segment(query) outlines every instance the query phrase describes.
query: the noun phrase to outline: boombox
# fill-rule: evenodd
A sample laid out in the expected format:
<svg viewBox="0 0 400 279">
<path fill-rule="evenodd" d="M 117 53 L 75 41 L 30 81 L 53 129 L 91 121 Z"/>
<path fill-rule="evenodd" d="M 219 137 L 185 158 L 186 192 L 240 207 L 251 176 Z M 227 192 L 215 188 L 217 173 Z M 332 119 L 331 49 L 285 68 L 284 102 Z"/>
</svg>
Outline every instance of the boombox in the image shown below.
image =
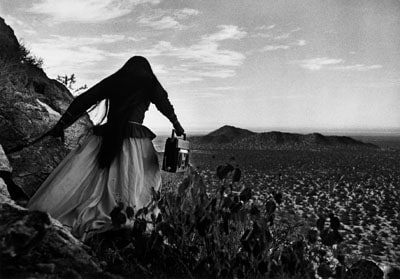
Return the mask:
<svg viewBox="0 0 400 279">
<path fill-rule="evenodd" d="M 189 164 L 189 141 L 186 140 L 186 134 L 183 134 L 183 138 L 175 137 L 175 130 L 172 130 L 172 137 L 168 138 L 165 144 L 165 147 L 163 161 L 162 170 L 170 172 L 183 172 L 188 168 Z"/>
</svg>

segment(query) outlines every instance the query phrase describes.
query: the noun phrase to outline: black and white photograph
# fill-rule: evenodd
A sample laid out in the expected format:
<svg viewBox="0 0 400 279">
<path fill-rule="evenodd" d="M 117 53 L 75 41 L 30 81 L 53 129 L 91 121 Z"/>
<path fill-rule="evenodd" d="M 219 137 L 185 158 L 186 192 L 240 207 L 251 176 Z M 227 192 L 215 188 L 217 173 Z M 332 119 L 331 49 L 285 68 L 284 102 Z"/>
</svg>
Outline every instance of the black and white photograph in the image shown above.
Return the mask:
<svg viewBox="0 0 400 279">
<path fill-rule="evenodd" d="M 187 279 L 219 278 L 234 279 L 400 279 L 400 0 L 24 0 L 0 0 L 0 279 L 129 279 Z"/>
</svg>

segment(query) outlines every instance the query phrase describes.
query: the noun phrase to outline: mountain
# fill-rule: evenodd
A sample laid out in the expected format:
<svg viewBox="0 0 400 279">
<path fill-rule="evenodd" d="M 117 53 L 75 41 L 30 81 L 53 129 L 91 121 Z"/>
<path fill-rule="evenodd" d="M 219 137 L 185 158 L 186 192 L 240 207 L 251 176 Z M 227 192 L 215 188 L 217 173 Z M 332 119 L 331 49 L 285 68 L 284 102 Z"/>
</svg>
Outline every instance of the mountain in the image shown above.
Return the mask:
<svg viewBox="0 0 400 279">
<path fill-rule="evenodd" d="M 62 143 L 59 139 L 47 138 L 41 142 L 12 154 L 7 152 L 16 146 L 25 144 L 45 133 L 53 126 L 72 101 L 74 97 L 66 87 L 57 81 L 49 78 L 41 67 L 41 61 L 30 53 L 24 46 L 19 43 L 12 28 L 5 23 L 4 19 L 0 17 L 0 143 L 8 156 L 13 169 L 13 180 L 19 185 L 23 186 L 29 196 L 33 193 L 53 169 L 66 155 L 73 148 L 78 144 L 78 139 L 92 124 L 88 116 L 84 116 L 66 131 L 66 144 Z"/>
<path fill-rule="evenodd" d="M 317 133 L 308 134 L 286 133 L 277 131 L 257 133 L 251 131 L 230 126 L 224 126 L 204 136 L 191 139 L 195 148 L 202 149 L 228 149 L 251 150 L 282 149 L 293 149 L 314 148 L 318 149 L 341 148 L 378 148 L 378 146 L 369 143 L 365 143 L 346 136 L 327 136 Z"/>
<path fill-rule="evenodd" d="M 237 140 L 250 136 L 255 135 L 256 133 L 249 130 L 234 127 L 232 126 L 226 125 L 204 136 L 198 137 L 193 137 L 190 139 L 200 143 L 201 144 L 223 144 L 230 143 Z"/>
</svg>

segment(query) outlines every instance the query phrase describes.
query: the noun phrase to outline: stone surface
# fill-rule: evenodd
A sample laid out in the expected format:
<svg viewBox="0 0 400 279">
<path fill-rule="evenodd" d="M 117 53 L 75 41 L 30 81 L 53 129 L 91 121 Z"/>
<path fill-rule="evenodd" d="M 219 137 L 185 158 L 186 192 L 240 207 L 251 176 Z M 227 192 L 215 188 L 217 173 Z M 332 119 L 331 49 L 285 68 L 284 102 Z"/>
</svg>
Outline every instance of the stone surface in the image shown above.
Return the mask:
<svg viewBox="0 0 400 279">
<path fill-rule="evenodd" d="M 7 157 L 1 144 L 0 145 L 0 171 L 9 172 L 11 173 L 12 172 L 12 168 L 10 163 Z"/>
<path fill-rule="evenodd" d="M 358 261 L 352 265 L 350 269 L 346 272 L 346 279 L 367 279 L 365 278 L 374 279 L 382 279 L 384 278 L 384 274 L 377 264 L 369 260 L 364 260 L 364 259 Z"/>
<path fill-rule="evenodd" d="M 73 97 L 67 88 L 55 80 L 49 79 L 42 69 L 31 63 L 28 63 L 21 58 L 21 48 L 12 29 L 6 23 L 0 16 L 0 140 L 13 168 L 13 179 L 15 183 L 22 186 L 28 195 L 32 195 L 48 175 L 59 163 L 72 148 L 76 147 L 82 134 L 89 130 L 92 124 L 88 116 L 84 116 L 66 131 L 66 140 L 65 144 L 58 139 L 46 138 L 41 142 L 12 154 L 8 154 L 9 150 L 19 145 L 27 143 L 47 132 L 56 122 L 72 101 Z"/>
<path fill-rule="evenodd" d="M 50 273 L 62 278 L 65 270 L 69 269 L 71 274 L 77 274 L 83 278 L 104 277 L 100 266 L 92 255 L 93 252 L 86 246 L 72 236 L 68 230 L 61 225 L 58 221 L 51 218 L 48 214 L 37 211 L 29 211 L 24 208 L 17 205 L 11 200 L 0 193 L 0 256 L 1 260 L 0 275 L 1 278 L 26 278 L 30 277 L 41 278 L 46 278 L 46 274 Z"/>
</svg>

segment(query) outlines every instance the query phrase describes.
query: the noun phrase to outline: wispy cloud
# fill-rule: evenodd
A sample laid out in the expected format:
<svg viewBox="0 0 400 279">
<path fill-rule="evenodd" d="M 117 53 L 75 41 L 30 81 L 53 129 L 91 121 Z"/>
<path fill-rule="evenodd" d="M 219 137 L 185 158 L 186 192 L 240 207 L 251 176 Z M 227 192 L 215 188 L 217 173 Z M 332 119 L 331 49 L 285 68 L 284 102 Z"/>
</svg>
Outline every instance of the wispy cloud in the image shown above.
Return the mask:
<svg viewBox="0 0 400 279">
<path fill-rule="evenodd" d="M 5 23 L 11 26 L 15 29 L 17 28 L 18 30 L 28 34 L 37 34 L 37 31 L 33 29 L 33 27 L 29 24 L 11 15 L 6 15 L 5 18 Z M 0 14 L 2 14 L 1 12 L 0 10 Z"/>
<path fill-rule="evenodd" d="M 27 10 L 29 13 L 42 14 L 52 17 L 55 21 L 62 22 L 74 21 L 81 22 L 99 22 L 120 17 L 128 14 L 133 10 L 135 6 L 142 4 L 158 4 L 162 0 L 56 0 L 58 1 L 50 0 L 42 0 L 39 2 L 33 3 L 32 7 Z"/>
<path fill-rule="evenodd" d="M 277 26 L 274 24 L 270 25 L 262 25 L 255 28 L 256 33 L 251 34 L 251 37 L 256 38 L 270 38 L 273 36 L 272 33 L 272 29 L 273 29 Z"/>
<path fill-rule="evenodd" d="M 325 57 L 316 57 L 318 58 L 307 59 L 293 62 L 297 64 L 302 68 L 310 70 L 315 71 L 323 69 L 331 70 L 348 71 L 366 71 L 378 69 L 382 68 L 384 66 L 375 64 L 376 65 L 354 64 L 350 64 L 346 65 L 345 60 Z"/>
<path fill-rule="evenodd" d="M 379 69 L 383 67 L 382 65 L 376 65 L 378 64 L 373 65 L 355 64 L 351 65 L 339 65 L 331 68 L 335 70 L 355 71 L 367 71 L 377 69 Z"/>
<path fill-rule="evenodd" d="M 150 15 L 143 15 L 138 19 L 138 23 L 144 26 L 150 27 L 154 29 L 160 30 L 167 29 L 176 29 L 181 30 L 187 28 L 187 26 L 180 22 L 191 17 L 199 15 L 201 13 L 197 10 L 188 8 L 178 10 L 157 10 Z"/>
<path fill-rule="evenodd" d="M 232 25 L 221 25 L 217 27 L 221 30 L 213 34 L 204 36 L 203 35 L 203 40 L 206 41 L 219 41 L 231 39 L 236 40 L 244 38 L 247 34 L 247 32 L 243 30 L 241 30 L 238 26 Z"/>
<path fill-rule="evenodd" d="M 227 48 L 221 47 L 221 42 L 228 40 L 239 40 L 245 37 L 247 33 L 239 27 L 232 25 L 221 25 L 216 32 L 201 36 L 197 42 L 189 45 L 176 45 L 167 41 L 161 41 L 152 47 L 137 51 L 136 53 L 149 57 L 170 57 L 177 58 L 179 62 L 172 67 L 168 67 L 168 71 L 165 75 L 171 84 L 184 83 L 188 83 L 194 81 L 199 81 L 208 78 L 226 78 L 236 76 L 236 68 L 242 64 L 245 58 L 243 53 Z M 121 53 L 121 57 L 127 55 Z"/>
<path fill-rule="evenodd" d="M 40 40 L 41 44 L 54 45 L 61 46 L 62 45 L 67 48 L 72 48 L 91 45 L 97 45 L 114 43 L 122 41 L 126 39 L 125 35 L 108 34 L 104 34 L 99 36 L 93 37 L 78 37 L 66 36 L 54 35 L 49 38 Z"/>
<path fill-rule="evenodd" d="M 301 28 L 297 28 L 287 31 L 283 31 L 279 28 L 278 27 L 277 29 L 275 24 L 271 25 L 265 25 L 259 26 L 254 29 L 255 32 L 251 34 L 251 37 L 256 38 L 263 38 L 270 39 L 276 41 L 282 41 L 288 39 L 292 36 L 292 34 L 297 32 L 301 30 Z"/>
<path fill-rule="evenodd" d="M 288 45 L 268 45 L 264 47 L 260 50 L 263 51 L 269 51 L 282 50 L 286 50 L 290 48 L 290 46 Z"/>
<path fill-rule="evenodd" d="M 341 63 L 345 60 L 341 59 L 336 59 L 324 57 L 319 57 L 317 58 L 307 59 L 299 61 L 296 61 L 302 68 L 315 71 L 316 70 L 320 70 L 324 67 L 328 66 L 329 65 L 333 65 Z"/>
<path fill-rule="evenodd" d="M 283 33 L 274 37 L 274 40 L 282 40 L 286 39 L 290 37 L 291 33 Z"/>
<path fill-rule="evenodd" d="M 296 28 L 294 29 L 293 29 L 288 32 L 282 33 L 275 36 L 274 37 L 273 39 L 277 41 L 285 40 L 289 38 L 294 34 L 292 33 L 295 33 L 301 30 L 301 28 Z"/>
<path fill-rule="evenodd" d="M 93 69 L 96 64 L 106 60 L 113 56 L 113 54 L 100 48 L 104 45 L 120 42 L 128 39 L 123 35 L 106 34 L 96 37 L 88 37 L 56 36 L 52 36 L 48 38 L 42 39 L 35 43 L 29 45 L 29 46 L 34 54 L 44 59 L 44 67 L 47 73 L 52 76 L 75 73 L 80 76 L 86 73 L 97 71 L 99 70 Z"/>
<path fill-rule="evenodd" d="M 230 25 L 220 25 L 218 31 L 212 34 L 204 35 L 197 43 L 187 46 L 175 46 L 171 43 L 166 41 L 161 41 L 152 48 L 144 51 L 149 56 L 169 56 L 176 57 L 182 60 L 187 60 L 205 64 L 211 66 L 233 66 L 233 67 L 241 65 L 245 57 L 243 54 L 237 51 L 220 48 L 220 42 L 226 40 L 237 40 L 246 36 L 246 32 L 236 26 Z"/>
<path fill-rule="evenodd" d="M 270 30 L 275 28 L 277 26 L 274 24 L 270 25 L 262 25 L 255 28 L 257 30 Z"/>
<path fill-rule="evenodd" d="M 298 41 L 289 44 L 285 44 L 277 45 L 278 44 L 271 45 L 267 45 L 258 51 L 263 52 L 270 51 L 285 50 L 292 49 L 290 48 L 304 46 L 307 44 L 305 40 L 296 40 Z"/>
<path fill-rule="evenodd" d="M 165 29 L 183 29 L 185 25 L 180 24 L 174 17 L 168 16 L 164 16 L 159 18 L 153 17 L 143 17 L 139 19 L 138 23 L 156 29 L 160 30 Z"/>
<path fill-rule="evenodd" d="M 293 44 L 295 45 L 300 46 L 304 46 L 308 43 L 304 40 L 296 40 L 298 41 Z"/>
</svg>

